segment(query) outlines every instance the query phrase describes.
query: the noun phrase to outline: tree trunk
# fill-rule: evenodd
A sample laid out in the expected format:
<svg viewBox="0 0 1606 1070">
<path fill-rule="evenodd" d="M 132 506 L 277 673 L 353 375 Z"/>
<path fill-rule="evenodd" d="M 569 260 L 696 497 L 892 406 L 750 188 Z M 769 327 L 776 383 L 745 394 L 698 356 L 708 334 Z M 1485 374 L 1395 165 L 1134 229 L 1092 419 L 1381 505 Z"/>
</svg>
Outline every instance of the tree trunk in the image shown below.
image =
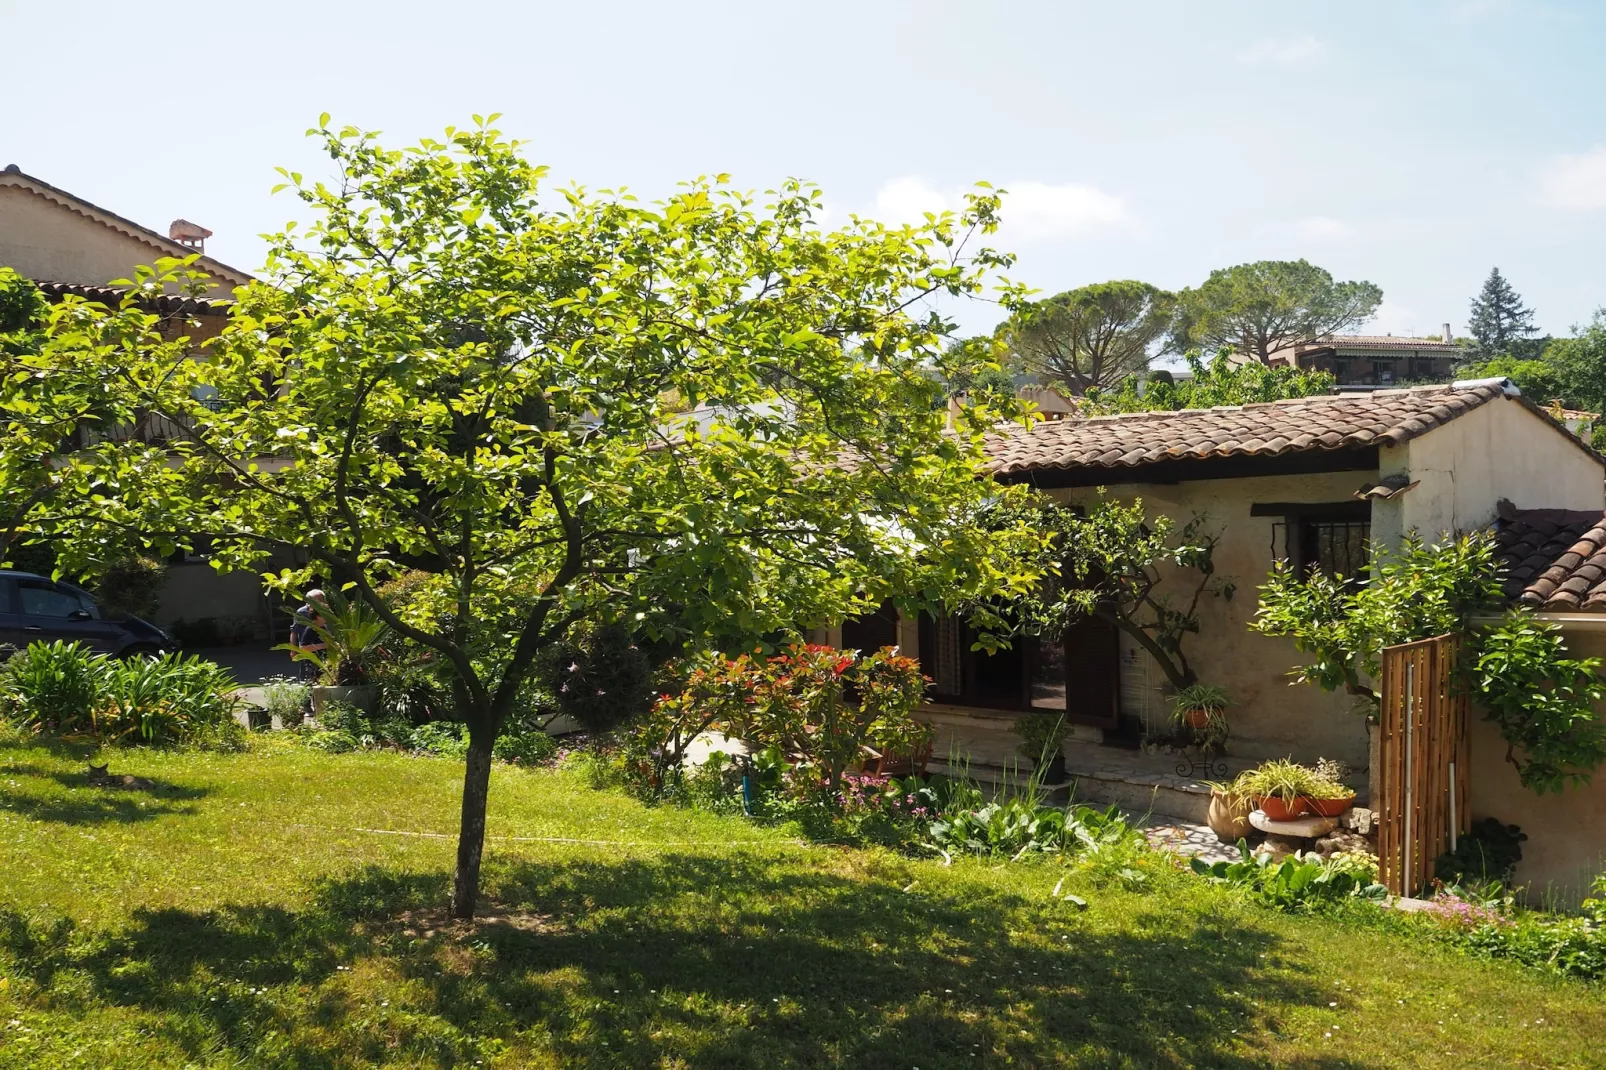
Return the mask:
<svg viewBox="0 0 1606 1070">
<path fill-rule="evenodd" d="M 473 918 L 479 891 L 490 773 L 492 761 L 493 734 L 471 729 L 465 769 L 458 849 L 451 908 L 453 918 L 468 920 Z"/>
</svg>

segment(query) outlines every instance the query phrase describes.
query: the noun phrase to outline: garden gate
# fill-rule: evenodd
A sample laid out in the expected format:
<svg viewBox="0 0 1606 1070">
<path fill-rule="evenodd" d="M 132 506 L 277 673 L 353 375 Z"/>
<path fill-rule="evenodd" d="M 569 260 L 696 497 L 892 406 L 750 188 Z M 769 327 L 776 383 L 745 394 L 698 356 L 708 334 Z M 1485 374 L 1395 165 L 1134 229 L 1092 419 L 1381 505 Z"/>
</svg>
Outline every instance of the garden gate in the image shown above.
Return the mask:
<svg viewBox="0 0 1606 1070">
<path fill-rule="evenodd" d="M 1432 879 L 1435 860 L 1469 830 L 1467 699 L 1454 688 L 1453 679 L 1460 642 L 1453 634 L 1385 648 L 1382 657 L 1378 769 L 1373 781 L 1376 796 L 1371 802 L 1378 815 L 1378 848 L 1380 880 L 1393 895 L 1415 895 Z"/>
</svg>

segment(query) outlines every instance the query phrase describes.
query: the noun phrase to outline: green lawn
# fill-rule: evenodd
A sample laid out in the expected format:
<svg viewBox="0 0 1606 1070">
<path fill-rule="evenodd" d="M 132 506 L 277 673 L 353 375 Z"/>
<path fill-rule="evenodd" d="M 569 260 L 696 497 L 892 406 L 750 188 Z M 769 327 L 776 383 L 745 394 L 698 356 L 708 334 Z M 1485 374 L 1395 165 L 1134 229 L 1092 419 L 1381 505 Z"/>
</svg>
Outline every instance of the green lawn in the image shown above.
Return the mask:
<svg viewBox="0 0 1606 1070">
<path fill-rule="evenodd" d="M 112 768 L 156 780 L 154 792 L 89 789 L 75 757 L 32 747 L 0 750 L 0 1066 L 538 1066 L 700 1067 L 1257 1066 L 1600 1066 L 1606 1063 L 1606 1001 L 1600 989 L 1472 959 L 1363 918 L 1286 917 L 1258 908 L 1184 873 L 1160 871 L 1143 894 L 1066 879 L 1091 905 L 1083 912 L 1050 898 L 1061 867 L 913 860 L 885 851 L 808 846 L 742 820 L 641 805 L 617 793 L 592 791 L 571 775 L 498 767 L 492 782 L 487 921 L 467 929 L 442 921 L 452 839 L 358 831 L 449 833 L 455 825 L 457 765 L 385 754 L 332 756 L 267 745 L 245 755 L 118 754 Z"/>
</svg>

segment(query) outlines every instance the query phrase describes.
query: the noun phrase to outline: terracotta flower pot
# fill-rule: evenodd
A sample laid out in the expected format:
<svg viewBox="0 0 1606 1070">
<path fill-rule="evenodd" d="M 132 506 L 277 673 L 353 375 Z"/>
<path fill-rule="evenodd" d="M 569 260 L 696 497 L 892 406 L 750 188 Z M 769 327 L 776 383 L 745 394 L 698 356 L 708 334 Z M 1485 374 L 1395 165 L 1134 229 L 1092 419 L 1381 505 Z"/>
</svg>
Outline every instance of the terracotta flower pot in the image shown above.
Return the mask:
<svg viewBox="0 0 1606 1070">
<path fill-rule="evenodd" d="M 1190 728 L 1200 729 L 1208 726 L 1211 717 L 1209 709 L 1193 708 L 1186 711 L 1184 717 L 1185 722 Z"/>
<path fill-rule="evenodd" d="M 1248 796 L 1212 790 L 1207 817 L 1207 824 L 1223 843 L 1234 843 L 1250 835 L 1253 829 L 1248 816 L 1256 806 L 1254 800 Z"/>
<path fill-rule="evenodd" d="M 1264 796 L 1257 800 L 1258 806 L 1268 819 L 1275 821 L 1282 821 L 1291 820 L 1300 816 L 1305 812 L 1305 800 L 1301 797 L 1297 797 L 1291 802 L 1285 802 L 1281 796 Z"/>
<path fill-rule="evenodd" d="M 1311 812 L 1324 817 L 1339 817 L 1354 805 L 1355 797 L 1352 795 L 1348 797 L 1333 799 L 1313 799 L 1301 796 L 1301 800 Z"/>
</svg>

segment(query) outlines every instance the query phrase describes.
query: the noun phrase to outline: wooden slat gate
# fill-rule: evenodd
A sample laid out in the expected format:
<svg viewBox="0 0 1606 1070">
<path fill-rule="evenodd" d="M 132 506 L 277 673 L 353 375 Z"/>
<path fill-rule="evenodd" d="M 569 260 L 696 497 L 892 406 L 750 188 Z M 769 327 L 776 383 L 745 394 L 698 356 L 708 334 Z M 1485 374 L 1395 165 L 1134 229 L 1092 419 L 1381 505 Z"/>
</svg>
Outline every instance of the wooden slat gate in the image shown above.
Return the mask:
<svg viewBox="0 0 1606 1070">
<path fill-rule="evenodd" d="M 1379 752 L 1380 775 L 1372 778 L 1378 797 L 1371 800 L 1378 813 L 1378 847 L 1380 880 L 1393 895 L 1417 895 L 1432 879 L 1435 860 L 1469 830 L 1467 700 L 1453 685 L 1459 639 L 1452 634 L 1383 649 L 1382 659 Z"/>
</svg>

